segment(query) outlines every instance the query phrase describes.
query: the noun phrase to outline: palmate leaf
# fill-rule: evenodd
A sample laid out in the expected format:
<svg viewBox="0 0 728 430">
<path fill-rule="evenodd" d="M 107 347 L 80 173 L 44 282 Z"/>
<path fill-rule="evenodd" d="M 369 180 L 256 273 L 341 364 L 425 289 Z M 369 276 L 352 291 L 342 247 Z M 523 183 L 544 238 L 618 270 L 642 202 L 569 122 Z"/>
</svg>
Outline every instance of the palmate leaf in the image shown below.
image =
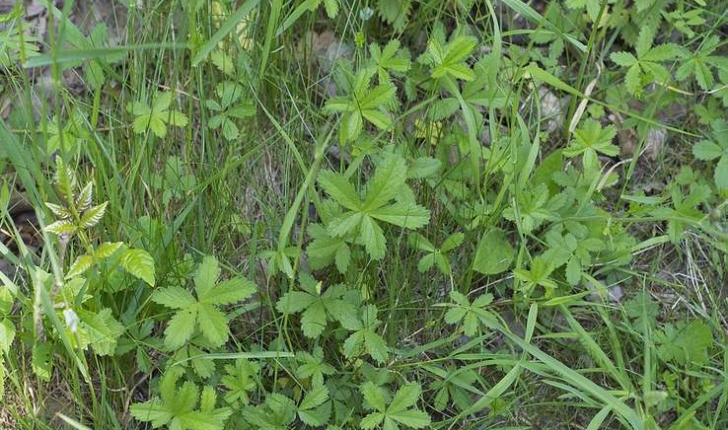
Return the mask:
<svg viewBox="0 0 728 430">
<path fill-rule="evenodd" d="M 246 407 L 243 411 L 243 416 L 246 422 L 262 429 L 281 430 L 288 429 L 290 424 L 295 420 L 297 408 L 295 402 L 289 398 L 279 393 L 274 393 L 267 396 L 264 404 L 256 407 Z"/>
<path fill-rule="evenodd" d="M 363 211 L 369 211 L 380 208 L 394 198 L 405 183 L 407 176 L 407 167 L 404 159 L 398 156 L 393 156 L 385 159 L 377 168 L 373 177 L 367 186 L 366 198 L 363 205 Z"/>
<path fill-rule="evenodd" d="M 708 362 L 708 350 L 713 346 L 713 337 L 710 328 L 706 324 L 699 320 L 694 320 L 688 324 L 683 322 L 676 325 L 668 324 L 665 328 L 665 332 L 658 332 L 656 336 L 656 340 L 658 344 L 658 351 L 661 359 L 683 365 L 699 366 Z"/>
<path fill-rule="evenodd" d="M 389 24 L 397 31 L 402 31 L 406 26 L 412 6 L 412 0 L 378 0 L 378 11 L 383 20 Z"/>
<path fill-rule="evenodd" d="M 449 324 L 457 324 L 462 323 L 465 336 L 473 336 L 477 334 L 480 328 L 482 314 L 491 315 L 491 313 L 483 310 L 494 300 L 492 294 L 485 294 L 480 296 L 471 304 L 465 295 L 456 291 L 451 291 L 450 296 L 455 303 L 448 311 L 445 316 L 444 321 Z"/>
<path fill-rule="evenodd" d="M 339 130 L 340 140 L 343 143 L 356 139 L 361 133 L 363 129 L 363 120 L 366 119 L 381 130 L 388 130 L 392 125 L 392 118 L 389 112 L 396 104 L 396 87 L 388 82 L 380 84 L 370 89 L 370 84 L 373 74 L 364 69 L 353 77 L 353 85 L 346 97 L 335 97 L 327 101 L 323 109 L 324 114 L 331 114 L 338 113 L 342 114 L 342 123 Z"/>
<path fill-rule="evenodd" d="M 421 56 L 419 61 L 431 66 L 431 73 L 432 77 L 437 79 L 449 76 L 453 78 L 468 81 L 475 79 L 475 74 L 466 61 L 477 45 L 477 39 L 470 36 L 457 36 L 443 47 L 439 40 L 435 37 L 431 38 L 428 44 L 427 51 Z"/>
<path fill-rule="evenodd" d="M 706 161 L 717 160 L 714 173 L 714 178 L 716 186 L 720 189 L 728 189 L 728 122 L 721 119 L 717 119 L 711 122 L 712 133 L 712 140 L 703 140 L 697 143 L 693 147 L 693 154 L 695 158 Z"/>
<path fill-rule="evenodd" d="M 378 308 L 374 305 L 368 305 L 363 310 L 363 314 L 360 323 L 360 327 L 345 340 L 343 347 L 344 353 L 347 358 L 351 359 L 359 356 L 363 353 L 370 355 L 375 361 L 381 364 L 385 364 L 388 358 L 387 344 L 384 340 L 375 330 L 380 323 L 377 318 Z"/>
<path fill-rule="evenodd" d="M 384 389 L 371 382 L 367 382 L 361 386 L 361 392 L 369 404 L 375 411 L 363 418 L 360 426 L 363 429 L 372 429 L 378 426 L 383 422 L 383 429 L 398 429 L 400 424 L 408 428 L 424 428 L 430 425 L 431 420 L 428 414 L 423 411 L 417 409 L 415 405 L 421 394 L 421 386 L 416 383 L 409 384 L 402 386 L 396 393 L 387 407 Z"/>
<path fill-rule="evenodd" d="M 311 383 L 313 387 L 324 385 L 324 375 L 332 375 L 336 373 L 336 369 L 324 361 L 323 351 L 321 347 L 317 347 L 313 349 L 313 354 L 302 351 L 296 352 L 296 359 L 299 363 L 303 363 L 297 368 L 297 376 L 304 379 L 311 378 Z"/>
<path fill-rule="evenodd" d="M 211 256 L 206 256 L 196 270 L 194 279 L 196 298 L 187 290 L 179 286 L 169 286 L 156 291 L 152 296 L 152 300 L 157 303 L 178 310 L 171 319 L 165 331 L 165 344 L 172 349 L 178 349 L 190 340 L 198 326 L 205 340 L 215 347 L 220 346 L 227 342 L 230 333 L 227 318 L 217 306 L 239 302 L 253 295 L 257 288 L 253 283 L 241 277 L 236 277 L 229 280 L 217 283 L 220 271 L 217 259 Z"/>
<path fill-rule="evenodd" d="M 185 345 L 192 336 L 195 330 L 197 318 L 197 306 L 194 305 L 176 312 L 170 320 L 165 331 L 165 344 L 172 349 L 177 349 Z"/>
<path fill-rule="evenodd" d="M 376 71 L 380 83 L 390 81 L 390 72 L 403 73 L 407 72 L 410 68 L 410 60 L 408 52 L 398 52 L 400 47 L 400 41 L 396 39 L 392 39 L 382 50 L 377 44 L 372 43 L 369 47 L 371 57 L 370 61 L 371 65 L 370 67 Z"/>
<path fill-rule="evenodd" d="M 377 168 L 373 177 L 366 187 L 364 202 L 345 176 L 330 171 L 320 172 L 318 181 L 323 190 L 337 203 L 349 210 L 334 216 L 327 223 L 326 232 L 333 238 L 346 238 L 350 240 L 354 236 L 353 242 L 363 245 L 371 258 L 375 260 L 383 259 L 386 251 L 386 240 L 382 228 L 377 221 L 382 221 L 404 228 L 417 229 L 429 223 L 430 210 L 414 203 L 410 203 L 411 199 L 402 199 L 403 191 L 411 192 L 406 186 L 407 166 L 403 158 L 394 154 L 389 154 Z M 337 253 L 337 265 L 342 272 L 348 266 L 349 252 L 348 246 L 338 254 L 343 242 L 332 240 L 326 241 L 324 235 L 318 234 L 318 243 L 311 249 L 315 252 L 320 251 L 320 258 L 330 260 L 332 255 L 330 251 L 324 254 L 324 246 L 329 247 Z M 397 203 L 389 204 L 395 198 L 403 200 Z"/>
<path fill-rule="evenodd" d="M 227 419 L 232 412 L 229 408 L 215 408 L 216 398 L 216 392 L 210 387 L 206 387 L 203 391 L 201 396 L 196 385 L 189 381 L 184 383 L 181 387 L 177 388 L 177 382 L 181 372 L 168 371 L 164 376 L 160 385 L 161 398 L 156 398 L 144 403 L 138 403 L 131 405 L 130 412 L 135 419 L 145 422 L 150 422 L 153 428 L 159 428 L 166 425 L 169 429 L 182 430 L 222 430 Z M 196 409 L 199 401 L 200 409 Z"/>
<path fill-rule="evenodd" d="M 327 422 L 331 411 L 331 407 L 330 402 L 327 402 L 329 398 L 329 391 L 325 385 L 320 385 L 307 392 L 298 407 L 298 415 L 302 422 L 311 426 L 321 426 Z"/>
<path fill-rule="evenodd" d="M 260 367 L 257 363 L 251 362 L 245 359 L 237 359 L 234 366 L 230 365 L 225 365 L 226 375 L 222 377 L 221 382 L 229 391 L 225 394 L 224 398 L 227 403 L 233 403 L 239 401 L 244 405 L 248 405 L 250 401 L 249 399 L 248 392 L 253 390 L 258 386 L 257 379 Z"/>
<path fill-rule="evenodd" d="M 346 297 L 347 289 L 342 285 L 335 285 L 328 288 L 320 295 L 315 291 L 311 292 L 293 291 L 286 293 L 276 304 L 277 309 L 287 315 L 302 313 L 301 322 L 304 335 L 310 338 L 318 338 L 323 332 L 328 322 L 338 321 L 344 328 L 351 329 L 359 328 L 360 324 L 356 316 L 357 311 L 355 305 Z"/>
<path fill-rule="evenodd" d="M 175 110 L 168 110 L 171 104 L 172 96 L 171 92 L 158 93 L 151 107 L 144 102 L 138 101 L 127 105 L 127 111 L 133 114 L 135 117 L 132 124 L 134 132 L 138 134 L 145 133 L 149 128 L 158 138 L 165 138 L 167 131 L 167 124 L 180 127 L 185 127 L 188 123 L 188 119 L 182 112 Z"/>
</svg>

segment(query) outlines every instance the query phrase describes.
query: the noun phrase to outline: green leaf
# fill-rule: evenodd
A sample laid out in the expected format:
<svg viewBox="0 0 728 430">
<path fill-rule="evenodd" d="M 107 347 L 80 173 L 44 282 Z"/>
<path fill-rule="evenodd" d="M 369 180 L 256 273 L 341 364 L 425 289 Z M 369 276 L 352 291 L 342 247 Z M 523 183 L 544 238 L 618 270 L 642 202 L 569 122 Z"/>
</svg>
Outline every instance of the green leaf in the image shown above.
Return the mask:
<svg viewBox="0 0 728 430">
<path fill-rule="evenodd" d="M 339 8 L 339 4 L 338 0 L 324 0 L 324 4 L 327 15 L 330 19 L 334 19 L 338 14 Z"/>
<path fill-rule="evenodd" d="M 625 67 L 630 67 L 637 64 L 638 62 L 637 58 L 633 54 L 626 52 L 615 52 L 610 55 L 611 60 L 618 65 Z"/>
<path fill-rule="evenodd" d="M 79 311 L 78 314 L 81 320 L 84 324 L 84 328 L 89 336 L 91 345 L 95 353 L 100 356 L 111 355 L 114 353 L 117 343 L 118 338 L 125 332 L 124 327 L 112 315 L 112 311 L 107 307 L 96 313 L 85 311 Z"/>
<path fill-rule="evenodd" d="M 388 412 L 390 413 L 403 411 L 415 405 L 421 394 L 421 385 L 414 383 L 402 386 L 397 392 L 393 398 L 388 408 Z"/>
<path fill-rule="evenodd" d="M 165 330 L 165 344 L 172 349 L 177 349 L 185 345 L 185 344 L 193 335 L 195 329 L 198 316 L 196 306 L 192 306 L 179 311 L 171 318 Z"/>
<path fill-rule="evenodd" d="M 120 261 L 121 266 L 129 273 L 145 282 L 149 285 L 153 287 L 155 283 L 155 270 L 154 261 L 150 254 L 146 251 L 141 249 L 130 249 L 125 251 Z"/>
<path fill-rule="evenodd" d="M 371 63 L 379 75 L 379 83 L 389 82 L 390 78 L 389 72 L 406 73 L 410 68 L 410 61 L 408 53 L 397 54 L 400 47 L 400 41 L 396 39 L 392 39 L 382 50 L 378 45 L 372 43 L 369 48 L 371 56 Z"/>
<path fill-rule="evenodd" d="M 430 219 L 430 214 L 429 210 L 419 205 L 403 203 L 397 203 L 369 211 L 371 217 L 400 227 L 412 229 L 417 229 L 427 224 Z"/>
<path fill-rule="evenodd" d="M 130 406 L 130 414 L 137 420 L 145 422 L 150 422 L 154 428 L 159 428 L 171 421 L 174 415 L 170 412 L 169 408 L 157 399 L 156 399 L 143 403 L 136 403 Z"/>
<path fill-rule="evenodd" d="M 123 246 L 123 242 L 105 242 L 98 246 L 94 251 L 93 258 L 98 261 L 105 259 L 111 256 Z"/>
<path fill-rule="evenodd" d="M 330 403 L 326 403 L 329 397 L 329 393 L 327 387 L 324 385 L 320 385 L 311 390 L 305 395 L 298 408 L 298 414 L 300 419 L 306 424 L 312 426 L 321 426 L 327 422 L 331 411 Z"/>
<path fill-rule="evenodd" d="M 650 49 L 650 50 L 640 57 L 640 61 L 649 61 L 656 62 L 670 60 L 675 58 L 680 55 L 680 50 L 679 46 L 674 44 L 669 43 L 656 46 Z"/>
<path fill-rule="evenodd" d="M 475 79 L 475 75 L 469 65 L 465 62 L 473 51 L 477 45 L 477 38 L 470 36 L 457 36 L 452 40 L 443 48 L 437 38 L 431 38 L 428 44 L 426 53 L 421 57 L 420 61 L 432 66 L 431 74 L 434 79 L 442 78 L 448 76 L 453 78 L 467 81 L 471 81 Z"/>
<path fill-rule="evenodd" d="M 167 121 L 170 125 L 180 127 L 185 127 L 188 123 L 188 119 L 186 115 L 181 112 L 176 110 L 171 110 L 169 114 Z"/>
<path fill-rule="evenodd" d="M 168 110 L 171 104 L 172 98 L 172 92 L 162 92 L 157 95 L 153 102 L 151 110 L 154 112 L 162 112 Z"/>
<path fill-rule="evenodd" d="M 15 338 L 15 333 L 16 333 L 14 325 L 12 324 L 10 320 L 4 318 L 0 320 L 0 354 L 5 353 L 9 353 L 13 342 Z"/>
<path fill-rule="evenodd" d="M 641 78 L 641 69 L 639 65 L 635 64 L 629 68 L 625 76 L 625 87 L 630 94 L 634 94 L 642 87 Z"/>
<path fill-rule="evenodd" d="M 694 145 L 692 151 L 695 158 L 706 161 L 715 159 L 720 157 L 724 154 L 725 150 L 717 144 L 713 142 L 706 140 L 702 140 Z"/>
<path fill-rule="evenodd" d="M 383 389 L 372 382 L 368 381 L 363 384 L 360 388 L 360 390 L 365 400 L 374 410 L 381 411 L 385 411 L 387 406 L 386 405 L 387 400 Z"/>
<path fill-rule="evenodd" d="M 89 209 L 82 214 L 79 223 L 80 226 L 87 229 L 95 226 L 100 220 L 104 216 L 105 212 L 108 202 L 103 203 Z"/>
<path fill-rule="evenodd" d="M 228 54 L 221 50 L 217 50 L 210 55 L 210 59 L 213 64 L 223 73 L 228 76 L 234 76 L 235 70 L 235 66 L 232 58 Z"/>
<path fill-rule="evenodd" d="M 478 272 L 491 275 L 501 273 L 509 269 L 515 255 L 515 251 L 503 230 L 496 228 L 491 230 L 482 237 L 478 245 L 473 264 L 473 269 Z"/>
<path fill-rule="evenodd" d="M 183 309 L 195 305 L 197 302 L 190 292 L 178 286 L 170 286 L 156 291 L 152 294 L 151 298 L 154 302 L 173 309 Z"/>
<path fill-rule="evenodd" d="M 363 325 L 356 331 L 349 336 L 344 343 L 343 348 L 346 357 L 351 359 L 357 357 L 363 353 L 367 353 L 376 361 L 381 364 L 385 364 L 388 358 L 388 353 L 386 343 L 382 337 L 375 332 L 375 328 L 381 323 L 377 318 L 378 311 L 376 305 L 368 305 L 363 310 L 363 315 L 361 319 Z"/>
<path fill-rule="evenodd" d="M 378 11 L 383 20 L 389 24 L 397 31 L 402 31 L 405 29 L 411 9 L 412 0 L 378 0 Z"/>
<path fill-rule="evenodd" d="M 666 327 L 664 332 L 658 333 L 657 339 L 658 347 L 658 352 L 661 359 L 684 365 L 694 365 L 699 366 L 705 364 L 708 360 L 708 351 L 713 345 L 713 337 L 710 329 L 706 324 L 699 320 L 694 320 L 688 324 L 682 322 L 676 326 L 669 324 Z"/>
<path fill-rule="evenodd" d="M 198 322 L 203 336 L 215 347 L 221 346 L 227 342 L 230 333 L 227 320 L 224 313 L 223 313 L 214 306 L 207 304 L 200 304 L 198 308 Z"/>
<path fill-rule="evenodd" d="M 373 428 L 379 425 L 384 420 L 384 429 L 396 429 L 398 423 L 410 428 L 423 428 L 430 425 L 430 418 L 428 414 L 415 408 L 414 407 L 421 394 L 421 386 L 416 383 L 408 384 L 401 387 L 396 393 L 388 406 L 386 404 L 386 396 L 384 390 L 370 381 L 362 385 L 360 389 L 366 401 L 375 411 L 362 419 L 361 428 Z"/>
<path fill-rule="evenodd" d="M 312 354 L 301 351 L 296 354 L 296 360 L 302 363 L 297 370 L 299 378 L 311 378 L 311 383 L 313 387 L 324 385 L 324 375 L 332 375 L 336 373 L 336 369 L 332 366 L 324 362 L 323 351 L 321 347 L 315 347 Z"/>
<path fill-rule="evenodd" d="M 383 365 L 386 364 L 388 358 L 387 345 L 383 338 L 378 334 L 372 330 L 364 332 L 364 345 L 367 353 L 377 362 Z"/>
<path fill-rule="evenodd" d="M 362 210 L 368 212 L 378 209 L 385 205 L 399 194 L 400 190 L 405 184 L 407 177 L 407 166 L 403 158 L 398 155 L 389 155 L 384 160 L 377 168 L 373 178 L 367 185 L 367 189 L 366 198 Z"/>
<path fill-rule="evenodd" d="M 484 294 L 474 301 L 472 306 L 466 296 L 456 291 L 451 291 L 450 296 L 455 303 L 448 311 L 445 316 L 444 321 L 449 324 L 455 324 L 462 323 L 465 336 L 473 336 L 478 334 L 482 319 L 482 315 L 493 315 L 484 309 L 492 302 L 493 298 L 492 294 Z"/>
<path fill-rule="evenodd" d="M 400 412 L 389 414 L 390 418 L 408 427 L 417 429 L 424 428 L 430 425 L 431 421 L 430 416 L 426 412 L 418 410 L 406 410 Z"/>
<path fill-rule="evenodd" d="M 69 268 L 66 274 L 64 279 L 68 280 L 81 275 L 86 271 L 93 265 L 94 261 L 93 257 L 87 254 L 85 254 L 77 257 L 76 259 Z"/>
<path fill-rule="evenodd" d="M 220 274 L 219 264 L 216 258 L 212 256 L 204 256 L 198 267 L 194 277 L 195 290 L 200 301 L 203 301 L 204 299 L 210 292 L 214 286 Z"/>
<path fill-rule="evenodd" d="M 323 171 L 318 174 L 318 182 L 322 189 L 339 204 L 351 210 L 356 211 L 361 209 L 361 203 L 358 194 L 354 188 L 350 183 L 343 175 L 327 170 L 328 171 Z"/>
<path fill-rule="evenodd" d="M 138 403 L 131 405 L 130 411 L 133 417 L 140 421 L 151 422 L 153 428 L 165 426 L 175 430 L 222 430 L 227 419 L 233 412 L 228 408 L 215 408 L 216 396 L 214 391 L 210 386 L 203 390 L 201 400 L 198 387 L 194 383 L 187 381 L 180 388 L 175 387 L 181 373 L 169 369 L 162 379 L 160 386 L 161 398 L 156 398 L 144 403 Z M 201 409 L 195 410 L 199 400 Z"/>
<path fill-rule="evenodd" d="M 242 277 L 236 277 L 229 280 L 223 281 L 216 285 L 210 294 L 205 297 L 200 297 L 200 302 L 219 305 L 233 304 L 244 300 L 250 297 L 259 290 L 256 284 Z"/>
<path fill-rule="evenodd" d="M 287 292 L 277 303 L 276 307 L 279 311 L 288 314 L 298 313 L 310 306 L 317 298 L 310 294 L 298 291 Z"/>
<path fill-rule="evenodd" d="M 386 240 L 380 226 L 369 216 L 363 216 L 361 221 L 360 230 L 362 241 L 370 257 L 375 260 L 380 260 L 384 257 L 386 249 Z"/>
<path fill-rule="evenodd" d="M 60 220 L 52 223 L 46 226 L 44 230 L 47 232 L 55 234 L 59 236 L 64 235 L 72 235 L 77 232 L 77 228 L 71 220 Z"/>
<path fill-rule="evenodd" d="M 317 291 L 307 292 L 293 291 L 286 294 L 278 301 L 276 308 L 287 315 L 303 312 L 301 321 L 304 335 L 311 338 L 316 338 L 320 336 L 329 321 L 339 321 L 346 329 L 358 329 L 360 325 L 356 316 L 356 308 L 345 297 L 347 290 L 343 285 L 335 285 L 327 288 L 321 295 Z"/>
</svg>

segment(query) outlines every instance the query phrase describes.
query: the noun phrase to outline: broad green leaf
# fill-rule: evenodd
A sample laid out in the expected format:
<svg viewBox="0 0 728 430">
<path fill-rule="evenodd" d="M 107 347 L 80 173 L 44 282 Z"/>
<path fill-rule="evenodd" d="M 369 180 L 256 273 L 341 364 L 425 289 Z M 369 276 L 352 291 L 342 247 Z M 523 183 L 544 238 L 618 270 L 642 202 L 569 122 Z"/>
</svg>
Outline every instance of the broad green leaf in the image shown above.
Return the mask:
<svg viewBox="0 0 728 430">
<path fill-rule="evenodd" d="M 203 336 L 215 347 L 223 345 L 229 339 L 229 329 L 227 320 L 224 314 L 213 305 L 205 304 L 200 304 L 198 307 L 198 322 Z"/>
<path fill-rule="evenodd" d="M 407 167 L 404 159 L 398 156 L 389 156 L 378 167 L 372 180 L 368 183 L 366 198 L 363 206 L 363 210 L 368 211 L 379 208 L 386 204 L 396 196 L 400 189 L 405 183 L 407 176 Z"/>
<path fill-rule="evenodd" d="M 155 270 L 154 261 L 150 254 L 146 251 L 141 249 L 129 249 L 124 252 L 120 262 L 121 266 L 129 273 L 145 282 L 149 285 L 153 287 L 155 283 Z"/>
<path fill-rule="evenodd" d="M 104 216 L 105 212 L 108 202 L 103 203 L 89 209 L 82 214 L 79 223 L 81 227 L 87 229 L 95 226 L 100 220 Z"/>
<path fill-rule="evenodd" d="M 124 328 L 112 315 L 111 309 L 105 308 L 97 313 L 85 311 L 79 311 L 79 317 L 84 324 L 89 336 L 92 348 L 96 354 L 101 356 L 110 355 L 114 353 L 117 344 L 117 340 L 124 332 Z"/>
<path fill-rule="evenodd" d="M 208 295 L 204 297 L 199 297 L 201 302 L 218 305 L 233 304 L 251 297 L 258 289 L 257 285 L 247 279 L 240 277 L 236 277 L 229 280 L 223 281 L 216 285 Z"/>
<path fill-rule="evenodd" d="M 388 408 L 388 413 L 399 412 L 403 411 L 415 405 L 421 394 L 421 385 L 412 382 L 411 384 L 403 385 L 397 392 L 393 398 Z"/>
<path fill-rule="evenodd" d="M 728 189 L 728 154 L 722 156 L 715 168 L 714 178 L 717 187 L 721 189 Z"/>
<path fill-rule="evenodd" d="M 387 345 L 383 338 L 378 334 L 372 330 L 369 330 L 364 333 L 364 345 L 367 353 L 378 363 L 384 365 L 388 358 Z"/>
<path fill-rule="evenodd" d="M 418 410 L 405 410 L 388 414 L 390 418 L 408 427 L 417 429 L 424 428 L 430 425 L 431 421 L 430 416 L 426 412 Z"/>
<path fill-rule="evenodd" d="M 89 255 L 85 254 L 77 257 L 76 259 L 69 268 L 66 274 L 64 279 L 68 280 L 81 275 L 86 271 L 93 265 L 94 261 L 93 257 Z"/>
<path fill-rule="evenodd" d="M 348 209 L 355 211 L 359 210 L 361 206 L 358 194 L 349 181 L 342 175 L 329 170 L 323 171 L 318 174 L 318 182 L 322 189 L 338 203 Z"/>
<path fill-rule="evenodd" d="M 692 151 L 695 158 L 706 161 L 715 159 L 722 156 L 726 151 L 716 143 L 706 140 L 702 140 L 694 145 Z"/>
<path fill-rule="evenodd" d="M 16 331 L 14 326 L 10 320 L 4 318 L 0 320 L 0 354 L 5 353 L 9 353 L 13 342 L 15 338 Z"/>
<path fill-rule="evenodd" d="M 315 297 L 307 293 L 296 291 L 286 293 L 277 303 L 276 307 L 279 311 L 288 314 L 297 313 L 305 309 L 313 303 L 316 299 Z"/>
<path fill-rule="evenodd" d="M 195 305 L 197 302 L 190 292 L 178 286 L 171 286 L 156 291 L 152 294 L 151 298 L 154 302 L 173 309 L 183 309 Z"/>
<path fill-rule="evenodd" d="M 610 55 L 610 59 L 617 64 L 624 67 L 629 67 L 635 65 L 638 61 L 636 57 L 632 54 L 627 52 L 615 52 Z"/>
<path fill-rule="evenodd" d="M 195 290 L 200 301 L 203 301 L 213 288 L 220 274 L 220 270 L 218 262 L 216 258 L 212 256 L 204 256 L 195 273 L 194 280 Z"/>
<path fill-rule="evenodd" d="M 298 408 L 301 410 L 307 410 L 315 408 L 321 405 L 328 400 L 329 396 L 329 391 L 325 385 L 321 385 L 309 391 L 304 397 Z"/>
<path fill-rule="evenodd" d="M 163 426 L 172 420 L 173 415 L 165 405 L 158 399 L 155 399 L 144 403 L 136 403 L 131 405 L 130 410 L 132 416 L 136 419 L 143 422 L 150 422 L 155 429 Z"/>
<path fill-rule="evenodd" d="M 491 275 L 501 273 L 509 269 L 515 255 L 515 251 L 503 230 L 496 228 L 491 230 L 482 237 L 478 245 L 473 264 L 473 269 L 478 272 Z"/>
<path fill-rule="evenodd" d="M 177 312 L 170 320 L 165 331 L 165 344 L 172 349 L 177 349 L 185 345 L 185 344 L 192 336 L 195 329 L 198 316 L 197 313 L 197 307 L 193 306 Z"/>
<path fill-rule="evenodd" d="M 101 260 L 109 257 L 112 255 L 123 246 L 123 242 L 105 242 L 98 246 L 94 251 L 94 260 Z"/>
<path fill-rule="evenodd" d="M 380 226 L 369 216 L 363 216 L 360 227 L 361 238 L 366 249 L 371 258 L 378 261 L 384 257 L 386 249 L 386 240 Z"/>
</svg>

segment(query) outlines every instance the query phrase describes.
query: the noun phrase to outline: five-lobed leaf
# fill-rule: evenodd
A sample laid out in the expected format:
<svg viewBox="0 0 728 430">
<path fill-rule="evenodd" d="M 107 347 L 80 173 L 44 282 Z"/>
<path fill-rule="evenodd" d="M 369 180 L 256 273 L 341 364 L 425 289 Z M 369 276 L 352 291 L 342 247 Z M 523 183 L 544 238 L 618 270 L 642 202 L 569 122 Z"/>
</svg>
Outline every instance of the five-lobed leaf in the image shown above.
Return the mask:
<svg viewBox="0 0 728 430">
<path fill-rule="evenodd" d="M 257 288 L 252 282 L 240 277 L 217 283 L 220 271 L 217 259 L 208 255 L 203 260 L 196 271 L 194 279 L 196 298 L 187 290 L 179 286 L 169 286 L 156 291 L 151 297 L 156 303 L 178 310 L 171 319 L 165 331 L 165 343 L 172 349 L 178 349 L 190 340 L 198 327 L 203 336 L 211 345 L 219 346 L 227 342 L 230 332 L 225 314 L 217 306 L 234 303 L 243 300 L 254 294 Z"/>
<path fill-rule="evenodd" d="M 384 257 L 386 249 L 386 239 L 383 231 L 377 220 L 405 228 L 418 229 L 429 222 L 430 211 L 418 204 L 402 201 L 390 204 L 392 199 L 401 198 L 402 191 L 406 189 L 407 167 L 403 158 L 397 155 L 391 155 L 382 161 L 376 170 L 374 176 L 367 185 L 365 197 L 363 201 L 345 176 L 330 171 L 320 172 L 318 180 L 319 184 L 332 199 L 349 210 L 335 216 L 328 221 L 326 231 L 334 238 L 356 236 L 355 242 L 363 245 L 372 259 L 379 260 Z M 319 237 L 317 246 L 330 245 L 333 251 L 338 253 L 342 243 L 334 241 L 322 243 Z M 347 251 L 342 255 L 336 257 L 343 259 L 340 265 L 346 267 L 349 255 Z"/>
<path fill-rule="evenodd" d="M 401 425 L 410 428 L 424 428 L 430 425 L 431 419 L 427 413 L 416 408 L 416 404 L 421 394 L 421 384 L 414 383 L 403 385 L 396 393 L 388 405 L 384 389 L 370 381 L 363 384 L 360 389 L 366 401 L 374 411 L 363 418 L 360 424 L 361 429 L 372 429 L 382 424 L 382 428 L 396 430 Z"/>
</svg>

